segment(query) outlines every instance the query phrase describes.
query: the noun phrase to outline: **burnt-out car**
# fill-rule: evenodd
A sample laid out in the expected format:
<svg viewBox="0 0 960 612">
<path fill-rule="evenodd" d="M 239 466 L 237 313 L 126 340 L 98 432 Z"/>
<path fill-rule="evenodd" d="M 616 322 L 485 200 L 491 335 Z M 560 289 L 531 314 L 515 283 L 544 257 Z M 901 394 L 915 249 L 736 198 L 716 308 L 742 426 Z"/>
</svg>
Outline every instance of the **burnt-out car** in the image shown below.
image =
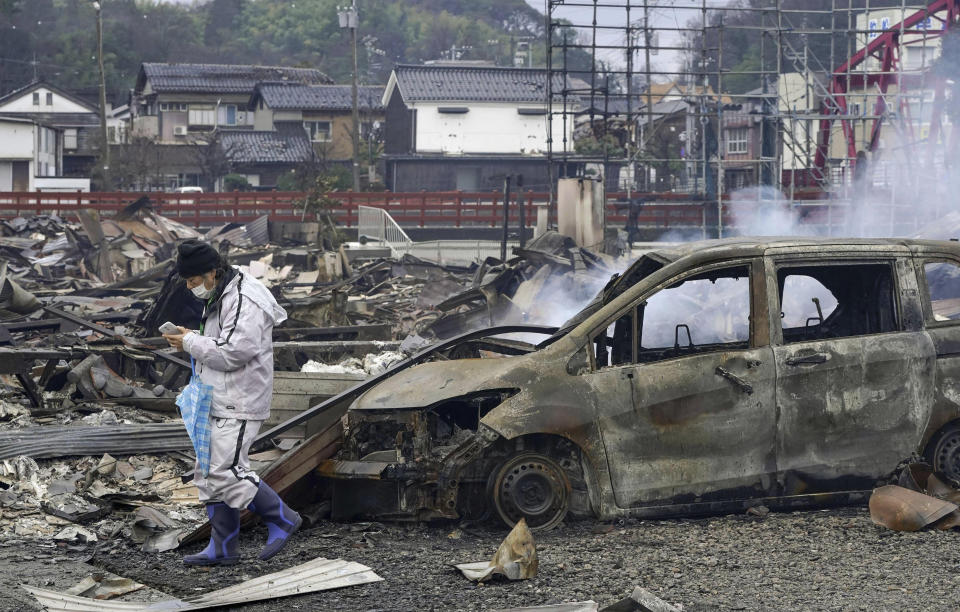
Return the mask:
<svg viewBox="0 0 960 612">
<path fill-rule="evenodd" d="M 676 515 L 736 511 L 760 503 L 775 508 L 862 500 L 875 484 L 914 452 L 924 453 L 934 468 L 960 481 L 960 246 L 956 242 L 785 238 L 706 241 L 650 252 L 610 281 L 598 297 L 567 324 L 535 346 L 506 341 L 473 348 L 400 371 L 359 396 L 346 414 L 344 448 L 337 458 L 321 464 L 320 473 L 333 479 L 333 515 L 420 518 L 498 516 L 510 525 L 524 516 L 532 528 L 550 528 L 569 514 L 600 517 Z"/>
</svg>

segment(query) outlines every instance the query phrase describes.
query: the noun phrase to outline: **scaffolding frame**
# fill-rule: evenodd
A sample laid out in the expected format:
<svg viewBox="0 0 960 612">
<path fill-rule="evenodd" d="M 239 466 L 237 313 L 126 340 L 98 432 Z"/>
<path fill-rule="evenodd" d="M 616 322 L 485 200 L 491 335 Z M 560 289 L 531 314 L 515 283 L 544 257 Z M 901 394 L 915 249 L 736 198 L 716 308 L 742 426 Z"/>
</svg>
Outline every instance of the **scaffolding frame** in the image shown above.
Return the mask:
<svg viewBox="0 0 960 612">
<path fill-rule="evenodd" d="M 655 201 L 658 193 L 688 193 L 692 202 L 708 203 L 710 232 L 718 238 L 744 229 L 725 226 L 737 207 L 761 211 L 772 204 L 821 224 L 826 234 L 903 235 L 944 213 L 959 196 L 944 192 L 943 205 L 916 215 L 916 196 L 942 175 L 958 139 L 945 108 L 960 101 L 947 99 L 944 81 L 930 75 L 940 39 L 960 18 L 960 0 L 935 0 L 929 4 L 892 0 L 822 0 L 816 8 L 798 9 L 779 0 L 754 0 L 751 7 L 722 5 L 718 0 L 545 0 L 548 121 L 547 154 L 552 192 L 557 177 L 583 175 L 595 166 L 605 178 L 615 167 L 630 169 L 620 181 L 628 199 Z M 760 52 L 754 69 L 735 71 L 723 60 L 731 45 L 746 42 Z M 747 91 L 728 85 L 732 78 L 757 85 Z M 585 134 L 592 138 L 593 151 L 576 151 Z M 563 122 L 561 143 L 551 138 L 555 121 Z M 651 61 L 662 53 L 680 56 L 671 63 Z M 662 130 L 669 131 L 672 141 L 659 148 Z M 563 91 L 553 91 L 554 75 L 560 74 Z M 749 142 L 738 140 L 744 123 Z M 681 114 L 684 129 L 677 135 Z"/>
</svg>

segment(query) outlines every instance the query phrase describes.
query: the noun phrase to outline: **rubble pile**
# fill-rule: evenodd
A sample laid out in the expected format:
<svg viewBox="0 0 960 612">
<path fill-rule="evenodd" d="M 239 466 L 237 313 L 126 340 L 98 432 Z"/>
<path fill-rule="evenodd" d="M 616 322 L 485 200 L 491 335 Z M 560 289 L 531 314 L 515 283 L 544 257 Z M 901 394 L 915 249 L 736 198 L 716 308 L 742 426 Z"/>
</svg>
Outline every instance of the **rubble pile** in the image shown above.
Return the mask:
<svg viewBox="0 0 960 612">
<path fill-rule="evenodd" d="M 610 263 L 555 234 L 546 235 L 504 263 L 493 259 L 469 267 L 445 266 L 409 256 L 366 258 L 363 247 L 343 245 L 334 251 L 281 238 L 272 242 L 267 217 L 246 224 L 228 223 L 202 233 L 158 214 L 145 196 L 107 219 L 82 210 L 75 220 L 40 215 L 0 221 L 0 535 L 50 539 L 68 546 L 112 547 L 125 539 L 152 551 L 173 549 L 205 518 L 188 476 L 194 462 L 191 446 L 176 409 L 175 398 L 189 376 L 188 356 L 172 352 L 157 330 L 165 320 L 196 329 L 203 309 L 175 273 L 176 244 L 192 237 L 211 241 L 229 262 L 267 285 L 290 316 L 275 332 L 275 367 L 278 372 L 270 428 L 357 383 L 382 375 L 424 345 L 470 330 L 495 324 L 533 321 L 546 316 L 536 308 L 548 291 L 568 292 L 584 303 L 609 276 Z M 313 432 L 302 427 L 286 431 L 278 446 L 258 454 L 265 467 Z"/>
<path fill-rule="evenodd" d="M 434 307 L 436 314 L 421 318 L 410 336 L 405 339 L 402 349 L 409 351 L 468 331 L 496 325 L 517 324 L 538 324 L 559 326 L 596 296 L 617 269 L 621 267 L 615 259 L 577 246 L 571 238 L 551 231 L 543 234 L 523 248 L 513 248 L 514 257 L 504 262 L 490 257 L 474 269 L 468 286 L 460 292 L 449 282 L 435 281 L 424 287 L 420 302 Z"/>
</svg>

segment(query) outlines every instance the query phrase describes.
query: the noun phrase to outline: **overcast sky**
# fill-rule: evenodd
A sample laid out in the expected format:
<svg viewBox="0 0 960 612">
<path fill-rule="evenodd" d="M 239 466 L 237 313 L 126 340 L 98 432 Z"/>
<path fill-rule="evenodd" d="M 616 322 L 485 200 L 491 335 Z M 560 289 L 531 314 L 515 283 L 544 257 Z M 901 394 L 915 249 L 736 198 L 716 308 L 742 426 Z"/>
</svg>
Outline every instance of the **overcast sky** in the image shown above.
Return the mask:
<svg viewBox="0 0 960 612">
<path fill-rule="evenodd" d="M 686 28 L 692 20 L 700 25 L 702 4 L 700 0 L 650 0 L 648 4 L 652 28 Z M 597 8 L 597 25 L 604 26 L 625 27 L 627 19 L 626 6 L 630 4 L 630 21 L 641 26 L 643 18 L 643 0 L 604 0 L 602 4 L 618 4 L 618 8 Z M 586 42 L 592 40 L 593 9 L 590 0 L 570 0 L 570 6 L 554 6 L 554 17 L 565 19 L 578 26 L 585 26 L 578 29 Z M 651 55 L 651 66 L 658 71 L 679 71 L 681 63 L 681 52 L 664 49 Z M 626 46 L 626 30 L 597 29 L 597 44 Z M 682 33 L 662 30 L 657 33 L 652 46 L 665 47 L 683 47 Z M 597 58 L 621 70 L 627 65 L 624 50 L 598 50 Z M 644 54 L 642 47 L 634 56 L 634 70 L 643 71 Z M 545 0 L 525 0 L 528 4 L 543 14 L 547 9 Z M 707 8 L 729 5 L 728 0 L 706 0 Z M 668 76 L 654 76 L 654 80 L 665 81 L 674 79 Z"/>
</svg>

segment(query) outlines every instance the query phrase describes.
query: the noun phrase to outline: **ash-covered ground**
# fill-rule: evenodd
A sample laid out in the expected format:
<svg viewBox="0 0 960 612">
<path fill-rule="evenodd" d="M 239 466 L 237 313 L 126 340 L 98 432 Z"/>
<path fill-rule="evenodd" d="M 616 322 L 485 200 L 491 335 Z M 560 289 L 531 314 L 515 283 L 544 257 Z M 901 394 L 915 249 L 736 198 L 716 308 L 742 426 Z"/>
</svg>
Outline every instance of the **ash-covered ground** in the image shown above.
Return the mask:
<svg viewBox="0 0 960 612">
<path fill-rule="evenodd" d="M 487 610 L 593 599 L 604 606 L 625 597 L 638 584 L 686 610 L 957 610 L 960 592 L 960 533 L 953 531 L 894 532 L 873 524 L 865 507 L 815 511 L 770 514 L 765 517 L 738 515 L 698 519 L 627 521 L 606 524 L 589 521 L 569 523 L 547 533 L 535 534 L 540 565 L 537 578 L 518 582 L 499 581 L 477 587 L 452 567 L 454 563 L 488 560 L 508 531 L 494 524 L 458 527 L 454 524 L 321 523 L 304 531 L 279 556 L 264 564 L 255 559 L 266 532 L 261 526 L 242 533 L 242 562 L 230 568 L 196 569 L 181 565 L 181 551 L 147 555 L 131 543 L 118 541 L 113 549 L 92 549 L 91 566 L 133 579 L 173 596 L 184 597 L 223 587 L 310 560 L 315 557 L 340 558 L 367 564 L 386 580 L 382 582 L 246 605 L 239 609 L 251 612 L 282 610 Z M 52 550 L 23 542 L 14 546 L 0 546 L 0 605 L 5 610 L 39 609 L 15 584 L 20 581 L 59 586 L 80 580 L 73 561 L 51 561 L 55 557 L 83 558 L 81 551 Z M 71 572 L 58 579 L 58 562 L 70 566 Z"/>
</svg>

